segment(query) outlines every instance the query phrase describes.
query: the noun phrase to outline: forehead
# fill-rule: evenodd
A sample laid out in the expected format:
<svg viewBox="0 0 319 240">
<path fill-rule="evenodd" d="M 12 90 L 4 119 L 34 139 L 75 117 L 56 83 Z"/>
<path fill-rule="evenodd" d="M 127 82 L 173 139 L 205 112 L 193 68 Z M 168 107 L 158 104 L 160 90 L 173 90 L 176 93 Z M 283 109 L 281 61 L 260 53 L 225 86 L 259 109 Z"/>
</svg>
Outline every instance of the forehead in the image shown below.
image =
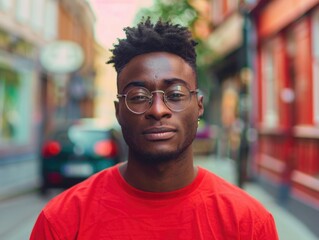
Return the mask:
<svg viewBox="0 0 319 240">
<path fill-rule="evenodd" d="M 177 55 L 165 52 L 155 52 L 151 53 L 143 54 L 130 59 L 132 60 L 126 65 L 118 76 L 118 88 L 120 92 L 128 86 L 134 82 L 149 88 L 158 88 L 165 87 L 165 84 L 169 84 L 170 80 L 182 82 L 190 88 L 192 89 L 196 87 L 196 78 L 195 73 L 191 66 L 183 59 Z"/>
</svg>

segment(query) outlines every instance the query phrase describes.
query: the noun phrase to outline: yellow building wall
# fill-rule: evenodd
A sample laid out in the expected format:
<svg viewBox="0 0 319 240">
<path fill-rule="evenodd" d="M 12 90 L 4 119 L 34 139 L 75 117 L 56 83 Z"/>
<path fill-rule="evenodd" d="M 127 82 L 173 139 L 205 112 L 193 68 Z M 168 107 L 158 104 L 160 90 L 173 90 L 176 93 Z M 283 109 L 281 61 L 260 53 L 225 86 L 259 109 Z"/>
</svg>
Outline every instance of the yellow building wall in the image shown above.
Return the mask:
<svg viewBox="0 0 319 240">
<path fill-rule="evenodd" d="M 95 82 L 94 117 L 100 118 L 110 126 L 117 125 L 117 121 L 115 115 L 114 101 L 117 100 L 116 97 L 117 90 L 116 81 L 116 73 L 112 65 L 106 63 L 109 59 L 111 55 L 111 52 L 107 50 L 100 45 L 96 43 L 95 46 L 95 58 L 94 62 L 95 74 Z"/>
</svg>

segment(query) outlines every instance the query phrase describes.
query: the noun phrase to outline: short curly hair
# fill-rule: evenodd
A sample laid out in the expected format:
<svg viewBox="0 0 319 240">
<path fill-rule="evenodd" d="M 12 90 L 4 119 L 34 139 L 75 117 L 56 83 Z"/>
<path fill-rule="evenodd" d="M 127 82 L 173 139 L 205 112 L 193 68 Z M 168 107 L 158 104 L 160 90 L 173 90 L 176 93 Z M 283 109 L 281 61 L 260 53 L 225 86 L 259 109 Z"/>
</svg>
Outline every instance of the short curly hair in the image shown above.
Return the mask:
<svg viewBox="0 0 319 240">
<path fill-rule="evenodd" d="M 195 47 L 197 43 L 192 37 L 192 35 L 188 28 L 178 24 L 174 24 L 169 21 L 164 22 L 160 18 L 154 25 L 151 21 L 149 17 L 139 22 L 136 27 L 128 27 L 124 28 L 126 39 L 119 39 L 117 44 L 113 46 L 114 48 L 110 50 L 113 55 L 107 63 L 113 63 L 116 71 L 119 75 L 121 71 L 130 60 L 135 57 L 142 54 L 154 52 L 168 52 L 179 56 L 187 62 L 191 66 L 196 74 L 196 54 Z"/>
</svg>

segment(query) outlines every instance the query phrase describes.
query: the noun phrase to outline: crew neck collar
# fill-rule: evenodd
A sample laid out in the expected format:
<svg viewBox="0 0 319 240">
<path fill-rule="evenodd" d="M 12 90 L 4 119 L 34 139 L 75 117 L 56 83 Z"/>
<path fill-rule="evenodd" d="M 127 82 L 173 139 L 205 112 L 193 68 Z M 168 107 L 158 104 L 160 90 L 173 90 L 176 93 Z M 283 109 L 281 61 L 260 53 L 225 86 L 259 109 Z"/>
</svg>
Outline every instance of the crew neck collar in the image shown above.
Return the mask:
<svg viewBox="0 0 319 240">
<path fill-rule="evenodd" d="M 145 200 L 152 200 L 156 201 L 174 199 L 181 197 L 186 196 L 194 192 L 198 187 L 204 178 L 205 172 L 202 168 L 197 166 L 198 170 L 197 175 L 191 184 L 188 185 L 180 189 L 172 191 L 166 192 L 151 192 L 143 191 L 132 186 L 127 183 L 123 177 L 120 172 L 119 165 L 118 165 L 115 172 L 115 178 L 125 192 L 131 196 L 135 198 L 137 198 Z"/>
</svg>

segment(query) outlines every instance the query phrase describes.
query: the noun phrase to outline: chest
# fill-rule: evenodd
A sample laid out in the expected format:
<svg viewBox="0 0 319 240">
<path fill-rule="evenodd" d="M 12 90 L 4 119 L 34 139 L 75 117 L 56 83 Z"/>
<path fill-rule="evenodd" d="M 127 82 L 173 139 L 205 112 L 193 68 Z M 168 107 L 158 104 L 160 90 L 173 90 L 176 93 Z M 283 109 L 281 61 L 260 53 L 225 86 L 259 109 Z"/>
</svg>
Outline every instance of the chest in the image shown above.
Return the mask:
<svg viewBox="0 0 319 240">
<path fill-rule="evenodd" d="M 185 199 L 181 201 L 161 203 L 152 202 L 136 203 L 128 201 L 116 201 L 105 204 L 101 204 L 99 211 L 96 211 L 97 215 L 93 219 L 89 220 L 91 227 L 86 229 L 81 228 L 78 235 L 80 239 L 132 239 L 136 240 L 143 239 L 150 239 L 154 240 L 165 239 L 181 239 L 185 240 L 189 239 L 252 239 L 253 229 L 253 225 L 246 221 L 242 221 L 240 216 L 232 208 L 226 209 L 217 205 L 210 199 L 203 200 L 195 198 L 196 199 Z M 88 226 L 88 223 L 82 223 L 81 226 Z M 237 237 L 242 235 L 242 238 Z"/>
</svg>

